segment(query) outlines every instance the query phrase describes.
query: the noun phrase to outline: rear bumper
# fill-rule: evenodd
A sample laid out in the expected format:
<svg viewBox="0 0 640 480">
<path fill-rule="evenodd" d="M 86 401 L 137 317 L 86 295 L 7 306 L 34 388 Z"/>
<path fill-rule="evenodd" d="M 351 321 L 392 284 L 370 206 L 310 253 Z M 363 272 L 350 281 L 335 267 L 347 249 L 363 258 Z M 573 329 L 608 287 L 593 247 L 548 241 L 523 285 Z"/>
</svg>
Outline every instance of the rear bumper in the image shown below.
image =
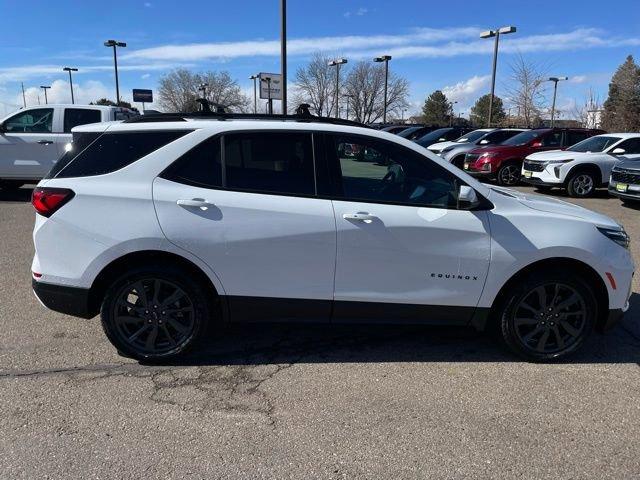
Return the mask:
<svg viewBox="0 0 640 480">
<path fill-rule="evenodd" d="M 44 283 L 32 279 L 32 287 L 35 294 L 39 301 L 46 307 L 57 312 L 88 319 L 94 317 L 97 313 L 94 309 L 90 308 L 89 289 Z"/>
</svg>

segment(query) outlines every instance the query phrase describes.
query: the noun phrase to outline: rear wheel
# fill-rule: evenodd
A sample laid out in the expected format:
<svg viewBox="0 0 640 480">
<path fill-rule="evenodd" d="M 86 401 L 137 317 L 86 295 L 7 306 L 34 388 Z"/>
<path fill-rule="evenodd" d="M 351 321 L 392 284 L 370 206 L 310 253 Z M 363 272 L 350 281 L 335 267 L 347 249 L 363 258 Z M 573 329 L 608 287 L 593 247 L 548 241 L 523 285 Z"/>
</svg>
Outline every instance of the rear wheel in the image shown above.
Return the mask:
<svg viewBox="0 0 640 480">
<path fill-rule="evenodd" d="M 590 196 L 594 193 L 596 184 L 595 175 L 589 171 L 579 171 L 570 176 L 567 182 L 567 192 L 572 197 L 586 197 Z"/>
<path fill-rule="evenodd" d="M 505 301 L 501 316 L 501 328 L 502 336 L 507 346 L 518 355 L 530 361 L 549 361 L 564 357 L 578 350 L 584 343 L 592 331 L 597 315 L 597 305 L 594 292 L 586 281 L 577 275 L 558 270 L 549 272 L 538 272 L 531 274 L 517 285 Z"/>
<path fill-rule="evenodd" d="M 499 169 L 497 173 L 497 180 L 500 185 L 509 186 L 514 186 L 519 183 L 521 167 L 517 163 L 513 162 L 509 162 L 502 165 Z"/>
<path fill-rule="evenodd" d="M 121 354 L 137 359 L 162 360 L 178 356 L 188 351 L 204 336 L 211 314 L 210 300 L 205 290 L 181 270 L 172 267 L 139 268 L 124 275 L 117 279 L 108 290 L 101 307 L 101 317 L 104 331 L 111 342 Z"/>
</svg>

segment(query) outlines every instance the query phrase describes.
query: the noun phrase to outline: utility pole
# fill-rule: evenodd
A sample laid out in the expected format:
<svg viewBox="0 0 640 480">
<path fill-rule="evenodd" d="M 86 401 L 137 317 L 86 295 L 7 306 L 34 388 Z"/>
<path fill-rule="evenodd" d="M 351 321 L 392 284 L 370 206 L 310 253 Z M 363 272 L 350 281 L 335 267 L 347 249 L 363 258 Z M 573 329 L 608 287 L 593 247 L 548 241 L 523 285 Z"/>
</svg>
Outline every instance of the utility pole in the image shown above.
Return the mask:
<svg viewBox="0 0 640 480">
<path fill-rule="evenodd" d="M 51 88 L 51 86 L 40 86 L 40 88 L 44 90 L 45 100 L 45 104 L 48 104 L 47 90 Z"/>
<path fill-rule="evenodd" d="M 555 120 L 555 110 L 557 90 L 558 82 L 561 81 L 568 80 L 568 77 L 564 76 L 566 77 L 550 77 L 548 80 L 554 83 L 554 90 L 552 106 L 551 117 L 551 128 L 554 128 Z"/>
<path fill-rule="evenodd" d="M 479 38 L 495 38 L 492 69 L 492 79 L 489 109 L 487 127 L 491 127 L 493 103 L 495 94 L 495 84 L 497 64 L 498 48 L 500 34 L 516 33 L 516 27 L 512 26 L 507 26 L 494 30 L 489 30 L 481 33 Z"/>
<path fill-rule="evenodd" d="M 336 111 L 335 118 L 339 118 L 339 77 L 340 65 L 348 63 L 346 58 L 341 58 L 339 59 L 333 60 L 328 63 L 329 66 L 336 66 L 336 80 L 335 97 L 335 101 Z"/>
<path fill-rule="evenodd" d="M 254 114 L 258 113 L 257 112 L 257 84 L 256 80 L 259 78 L 258 75 L 251 75 L 249 78 L 254 81 L 253 82 L 254 100 Z"/>
<path fill-rule="evenodd" d="M 70 72 L 75 71 L 76 73 L 79 69 L 70 67 L 65 67 L 64 66 L 63 71 L 67 71 L 69 75 L 70 88 L 71 94 L 71 101 L 73 105 L 74 103 L 74 95 L 72 79 L 72 73 Z"/>
<path fill-rule="evenodd" d="M 281 99 L 282 116 L 287 114 L 287 46 L 286 44 L 287 40 L 286 9 L 286 0 L 280 0 L 281 12 Z"/>
<path fill-rule="evenodd" d="M 23 82 L 21 82 L 21 86 L 23 99 L 23 105 L 26 109 L 26 98 L 25 93 L 24 86 Z"/>
<path fill-rule="evenodd" d="M 374 58 L 374 62 L 385 62 L 385 71 L 384 90 L 384 94 L 383 117 L 383 124 L 386 124 L 387 109 L 387 105 L 388 101 L 387 102 L 388 80 L 388 63 L 393 58 L 389 55 L 386 55 Z"/>
<path fill-rule="evenodd" d="M 116 103 L 118 107 L 120 105 L 119 84 L 117 62 L 117 50 L 116 52 L 117 47 L 125 47 L 128 45 L 124 42 L 121 42 L 113 40 L 108 40 L 104 42 L 104 46 L 113 48 L 114 63 L 115 73 L 116 95 Z"/>
</svg>

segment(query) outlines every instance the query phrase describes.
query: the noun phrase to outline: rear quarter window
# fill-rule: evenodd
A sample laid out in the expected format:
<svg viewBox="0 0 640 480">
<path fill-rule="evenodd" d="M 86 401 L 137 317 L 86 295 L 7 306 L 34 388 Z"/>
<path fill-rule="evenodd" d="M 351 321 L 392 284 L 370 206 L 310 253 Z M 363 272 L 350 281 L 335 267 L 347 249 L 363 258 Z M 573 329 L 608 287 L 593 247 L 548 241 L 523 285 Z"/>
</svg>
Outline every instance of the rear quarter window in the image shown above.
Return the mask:
<svg viewBox="0 0 640 480">
<path fill-rule="evenodd" d="M 191 132 L 191 130 L 174 131 L 121 132 L 105 133 L 92 140 L 91 135 L 86 137 L 80 136 L 77 142 L 73 141 L 71 149 L 54 166 L 47 178 L 63 178 L 92 176 L 105 174 L 113 172 L 133 163 L 143 157 Z"/>
</svg>

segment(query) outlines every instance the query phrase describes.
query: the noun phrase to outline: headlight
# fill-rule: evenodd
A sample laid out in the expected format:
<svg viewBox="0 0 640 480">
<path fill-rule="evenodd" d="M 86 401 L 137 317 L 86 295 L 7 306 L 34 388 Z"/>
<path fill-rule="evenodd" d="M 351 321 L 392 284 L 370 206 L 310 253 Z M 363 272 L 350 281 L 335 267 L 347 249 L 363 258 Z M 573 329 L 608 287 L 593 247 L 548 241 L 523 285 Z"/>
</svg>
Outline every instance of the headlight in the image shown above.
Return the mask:
<svg viewBox="0 0 640 480">
<path fill-rule="evenodd" d="M 629 247 L 630 239 L 628 235 L 624 229 L 619 230 L 601 227 L 596 227 L 601 233 L 619 245 L 626 249 L 630 248 Z"/>
<path fill-rule="evenodd" d="M 480 155 L 480 158 L 487 158 L 495 156 L 497 154 L 494 152 L 487 152 Z"/>
<path fill-rule="evenodd" d="M 549 164 L 562 163 L 567 163 L 572 161 L 575 159 L 560 159 L 558 160 L 549 160 L 545 162 Z"/>
</svg>

